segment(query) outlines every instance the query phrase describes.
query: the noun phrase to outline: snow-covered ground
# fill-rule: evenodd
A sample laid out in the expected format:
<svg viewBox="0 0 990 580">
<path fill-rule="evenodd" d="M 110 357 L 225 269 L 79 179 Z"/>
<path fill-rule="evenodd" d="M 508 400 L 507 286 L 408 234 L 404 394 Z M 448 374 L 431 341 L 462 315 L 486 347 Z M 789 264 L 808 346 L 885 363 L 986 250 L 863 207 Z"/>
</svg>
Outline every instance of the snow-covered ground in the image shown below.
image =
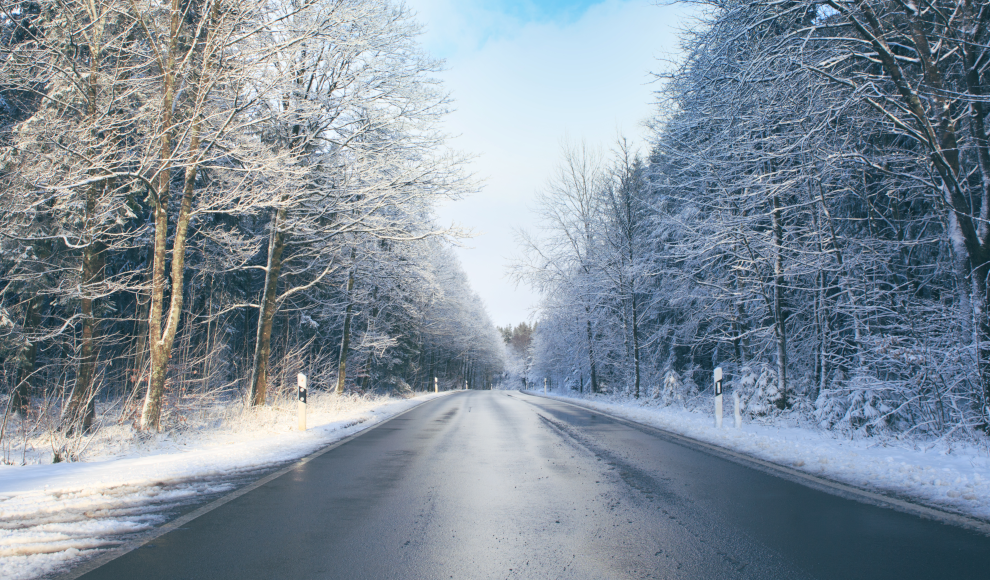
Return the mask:
<svg viewBox="0 0 990 580">
<path fill-rule="evenodd" d="M 219 496 L 258 478 L 261 472 L 305 456 L 329 444 L 361 431 L 426 401 L 449 393 L 419 395 L 414 398 L 339 396 L 314 392 L 309 399 L 308 431 L 298 432 L 295 403 L 248 411 L 235 402 L 218 414 L 215 409 L 177 432 L 146 437 L 126 424 L 102 428 L 97 434 L 78 444 L 77 454 L 85 461 L 50 464 L 52 453 L 41 445 L 28 443 L 26 453 L 7 452 L 28 465 L 0 465 L 0 579 L 9 580 L 35 578 L 67 566 L 125 542 L 130 537 L 167 521 L 191 506 Z"/>
<path fill-rule="evenodd" d="M 985 443 L 958 440 L 934 442 L 871 438 L 850 439 L 839 434 L 801 425 L 785 417 L 777 417 L 771 425 L 746 420 L 740 429 L 734 428 L 731 396 L 725 402 L 725 416 L 721 430 L 715 428 L 713 415 L 671 406 L 662 408 L 646 398 L 638 402 L 632 399 L 599 395 L 567 396 L 556 393 L 545 396 L 578 403 L 612 415 L 655 427 L 750 456 L 828 479 L 990 522 L 990 450 Z"/>
</svg>

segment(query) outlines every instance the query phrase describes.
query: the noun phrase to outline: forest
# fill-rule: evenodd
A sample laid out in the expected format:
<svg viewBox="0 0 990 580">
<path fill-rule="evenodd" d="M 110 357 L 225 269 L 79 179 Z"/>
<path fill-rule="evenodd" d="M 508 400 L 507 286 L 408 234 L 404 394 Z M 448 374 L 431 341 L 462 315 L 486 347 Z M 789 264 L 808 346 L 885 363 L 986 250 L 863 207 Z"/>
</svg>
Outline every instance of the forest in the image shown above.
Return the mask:
<svg viewBox="0 0 990 580">
<path fill-rule="evenodd" d="M 294 395 L 296 373 L 308 374 L 310 388 L 339 393 L 408 393 L 439 388 L 489 388 L 502 372 L 504 344 L 450 249 L 460 232 L 437 225 L 435 207 L 477 189 L 459 157 L 448 149 L 439 123 L 449 109 L 449 99 L 435 76 L 441 66 L 417 45 L 418 27 L 403 4 L 386 0 L 15 0 L 0 5 L 0 397 L 3 430 L 19 419 L 22 429 L 82 435 L 108 421 L 152 432 L 176 428 L 193 408 L 236 402 L 255 407 Z"/>
<path fill-rule="evenodd" d="M 745 416 L 764 421 L 785 415 L 850 436 L 967 437 L 990 431 L 990 153 L 987 124 L 990 104 L 990 5 L 987 1 L 791 0 L 782 2 L 701 0 L 691 3 L 700 17 L 682 36 L 683 61 L 661 75 L 647 153 L 641 156 L 621 138 L 605 152 L 587 143 L 566 146 L 556 174 L 537 200 L 543 228 L 521 236 L 524 253 L 512 269 L 515 276 L 541 290 L 544 296 L 527 363 L 529 382 L 548 380 L 558 390 L 598 393 L 708 409 L 714 368 L 723 367 L 728 388 L 740 393 Z"/>
</svg>

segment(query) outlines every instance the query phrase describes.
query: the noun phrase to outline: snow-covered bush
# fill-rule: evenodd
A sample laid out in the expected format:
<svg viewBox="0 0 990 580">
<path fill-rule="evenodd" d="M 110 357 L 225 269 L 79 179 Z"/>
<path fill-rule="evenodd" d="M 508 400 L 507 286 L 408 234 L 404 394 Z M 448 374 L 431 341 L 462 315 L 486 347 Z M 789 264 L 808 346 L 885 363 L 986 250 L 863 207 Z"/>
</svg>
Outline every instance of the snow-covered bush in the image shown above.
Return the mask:
<svg viewBox="0 0 990 580">
<path fill-rule="evenodd" d="M 651 394 L 652 398 L 659 401 L 662 405 L 667 406 L 674 404 L 684 405 L 687 399 L 697 393 L 698 388 L 695 382 L 691 379 L 689 373 L 685 378 L 672 369 L 668 369 L 663 375 L 662 381 L 655 385 Z"/>
<path fill-rule="evenodd" d="M 663 376 L 662 380 L 654 385 L 650 396 L 664 405 L 669 405 L 681 393 L 682 383 L 679 375 L 676 371 L 668 370 Z"/>
<path fill-rule="evenodd" d="M 900 423 L 895 402 L 886 400 L 883 394 L 892 392 L 875 378 L 863 375 L 856 376 L 845 382 L 840 372 L 831 386 L 820 393 L 815 403 L 814 415 L 821 427 L 827 429 L 837 429 L 851 434 L 864 435 L 875 435 L 888 434 Z"/>
<path fill-rule="evenodd" d="M 779 402 L 783 398 L 778 386 L 776 369 L 766 364 L 761 364 L 755 372 L 749 365 L 741 367 L 737 376 L 731 383 L 732 389 L 740 394 L 741 412 L 751 417 L 763 417 L 775 415 L 779 412 Z"/>
</svg>

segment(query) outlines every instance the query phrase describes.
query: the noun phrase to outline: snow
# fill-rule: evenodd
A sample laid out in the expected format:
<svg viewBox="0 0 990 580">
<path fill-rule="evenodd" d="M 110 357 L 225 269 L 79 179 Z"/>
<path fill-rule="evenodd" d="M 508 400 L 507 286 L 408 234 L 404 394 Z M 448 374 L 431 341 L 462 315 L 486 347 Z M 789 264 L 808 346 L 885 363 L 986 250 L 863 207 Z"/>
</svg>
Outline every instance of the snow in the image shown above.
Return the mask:
<svg viewBox="0 0 990 580">
<path fill-rule="evenodd" d="M 105 427 L 82 443 L 84 461 L 48 464 L 52 454 L 39 445 L 25 444 L 23 456 L 28 465 L 0 465 L 0 579 L 13 580 L 35 578 L 70 566 L 126 541 L 128 537 L 173 519 L 178 513 L 258 479 L 262 472 L 307 455 L 424 402 L 450 393 L 427 394 L 409 398 L 337 395 L 316 392 L 308 399 L 307 432 L 296 431 L 297 411 L 293 404 L 246 411 L 239 403 L 229 404 L 218 421 L 215 413 L 200 417 L 178 432 L 147 436 L 126 425 Z"/>
<path fill-rule="evenodd" d="M 573 401 L 594 409 L 826 479 L 984 521 L 990 521 L 990 448 L 973 441 L 931 441 L 865 437 L 851 439 L 777 416 L 773 423 L 744 422 L 741 428 L 733 428 L 732 398 L 725 403 L 726 419 L 721 430 L 714 427 L 714 415 L 686 409 L 680 406 L 658 406 L 648 398 L 639 401 L 623 397 L 562 395 L 558 392 L 544 395 L 537 390 L 536 394 L 567 401 Z"/>
</svg>

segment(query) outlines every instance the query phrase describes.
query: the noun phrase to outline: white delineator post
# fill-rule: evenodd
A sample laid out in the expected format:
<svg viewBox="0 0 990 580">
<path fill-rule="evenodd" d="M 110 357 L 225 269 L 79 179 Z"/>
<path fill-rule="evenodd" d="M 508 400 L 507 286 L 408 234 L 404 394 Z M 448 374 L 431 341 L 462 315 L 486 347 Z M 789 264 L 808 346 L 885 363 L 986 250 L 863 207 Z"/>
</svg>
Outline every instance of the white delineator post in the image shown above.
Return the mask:
<svg viewBox="0 0 990 580">
<path fill-rule="evenodd" d="M 741 412 L 740 407 L 741 406 L 740 397 L 738 391 L 734 390 L 733 392 L 734 404 L 734 422 L 735 428 L 741 428 L 742 422 Z"/>
<path fill-rule="evenodd" d="M 298 390 L 298 427 L 300 431 L 306 431 L 307 393 L 307 377 L 302 373 L 297 374 Z"/>
<path fill-rule="evenodd" d="M 434 377 L 435 385 L 435 392 L 438 393 L 439 391 L 438 382 L 438 378 L 436 377 Z"/>
<path fill-rule="evenodd" d="M 716 428 L 722 428 L 722 423 L 723 412 L 722 383 L 723 373 L 721 367 L 714 369 L 715 395 L 715 424 Z"/>
<path fill-rule="evenodd" d="M 544 392 L 546 395 L 547 391 L 547 382 L 548 380 L 545 376 L 544 383 Z"/>
</svg>

